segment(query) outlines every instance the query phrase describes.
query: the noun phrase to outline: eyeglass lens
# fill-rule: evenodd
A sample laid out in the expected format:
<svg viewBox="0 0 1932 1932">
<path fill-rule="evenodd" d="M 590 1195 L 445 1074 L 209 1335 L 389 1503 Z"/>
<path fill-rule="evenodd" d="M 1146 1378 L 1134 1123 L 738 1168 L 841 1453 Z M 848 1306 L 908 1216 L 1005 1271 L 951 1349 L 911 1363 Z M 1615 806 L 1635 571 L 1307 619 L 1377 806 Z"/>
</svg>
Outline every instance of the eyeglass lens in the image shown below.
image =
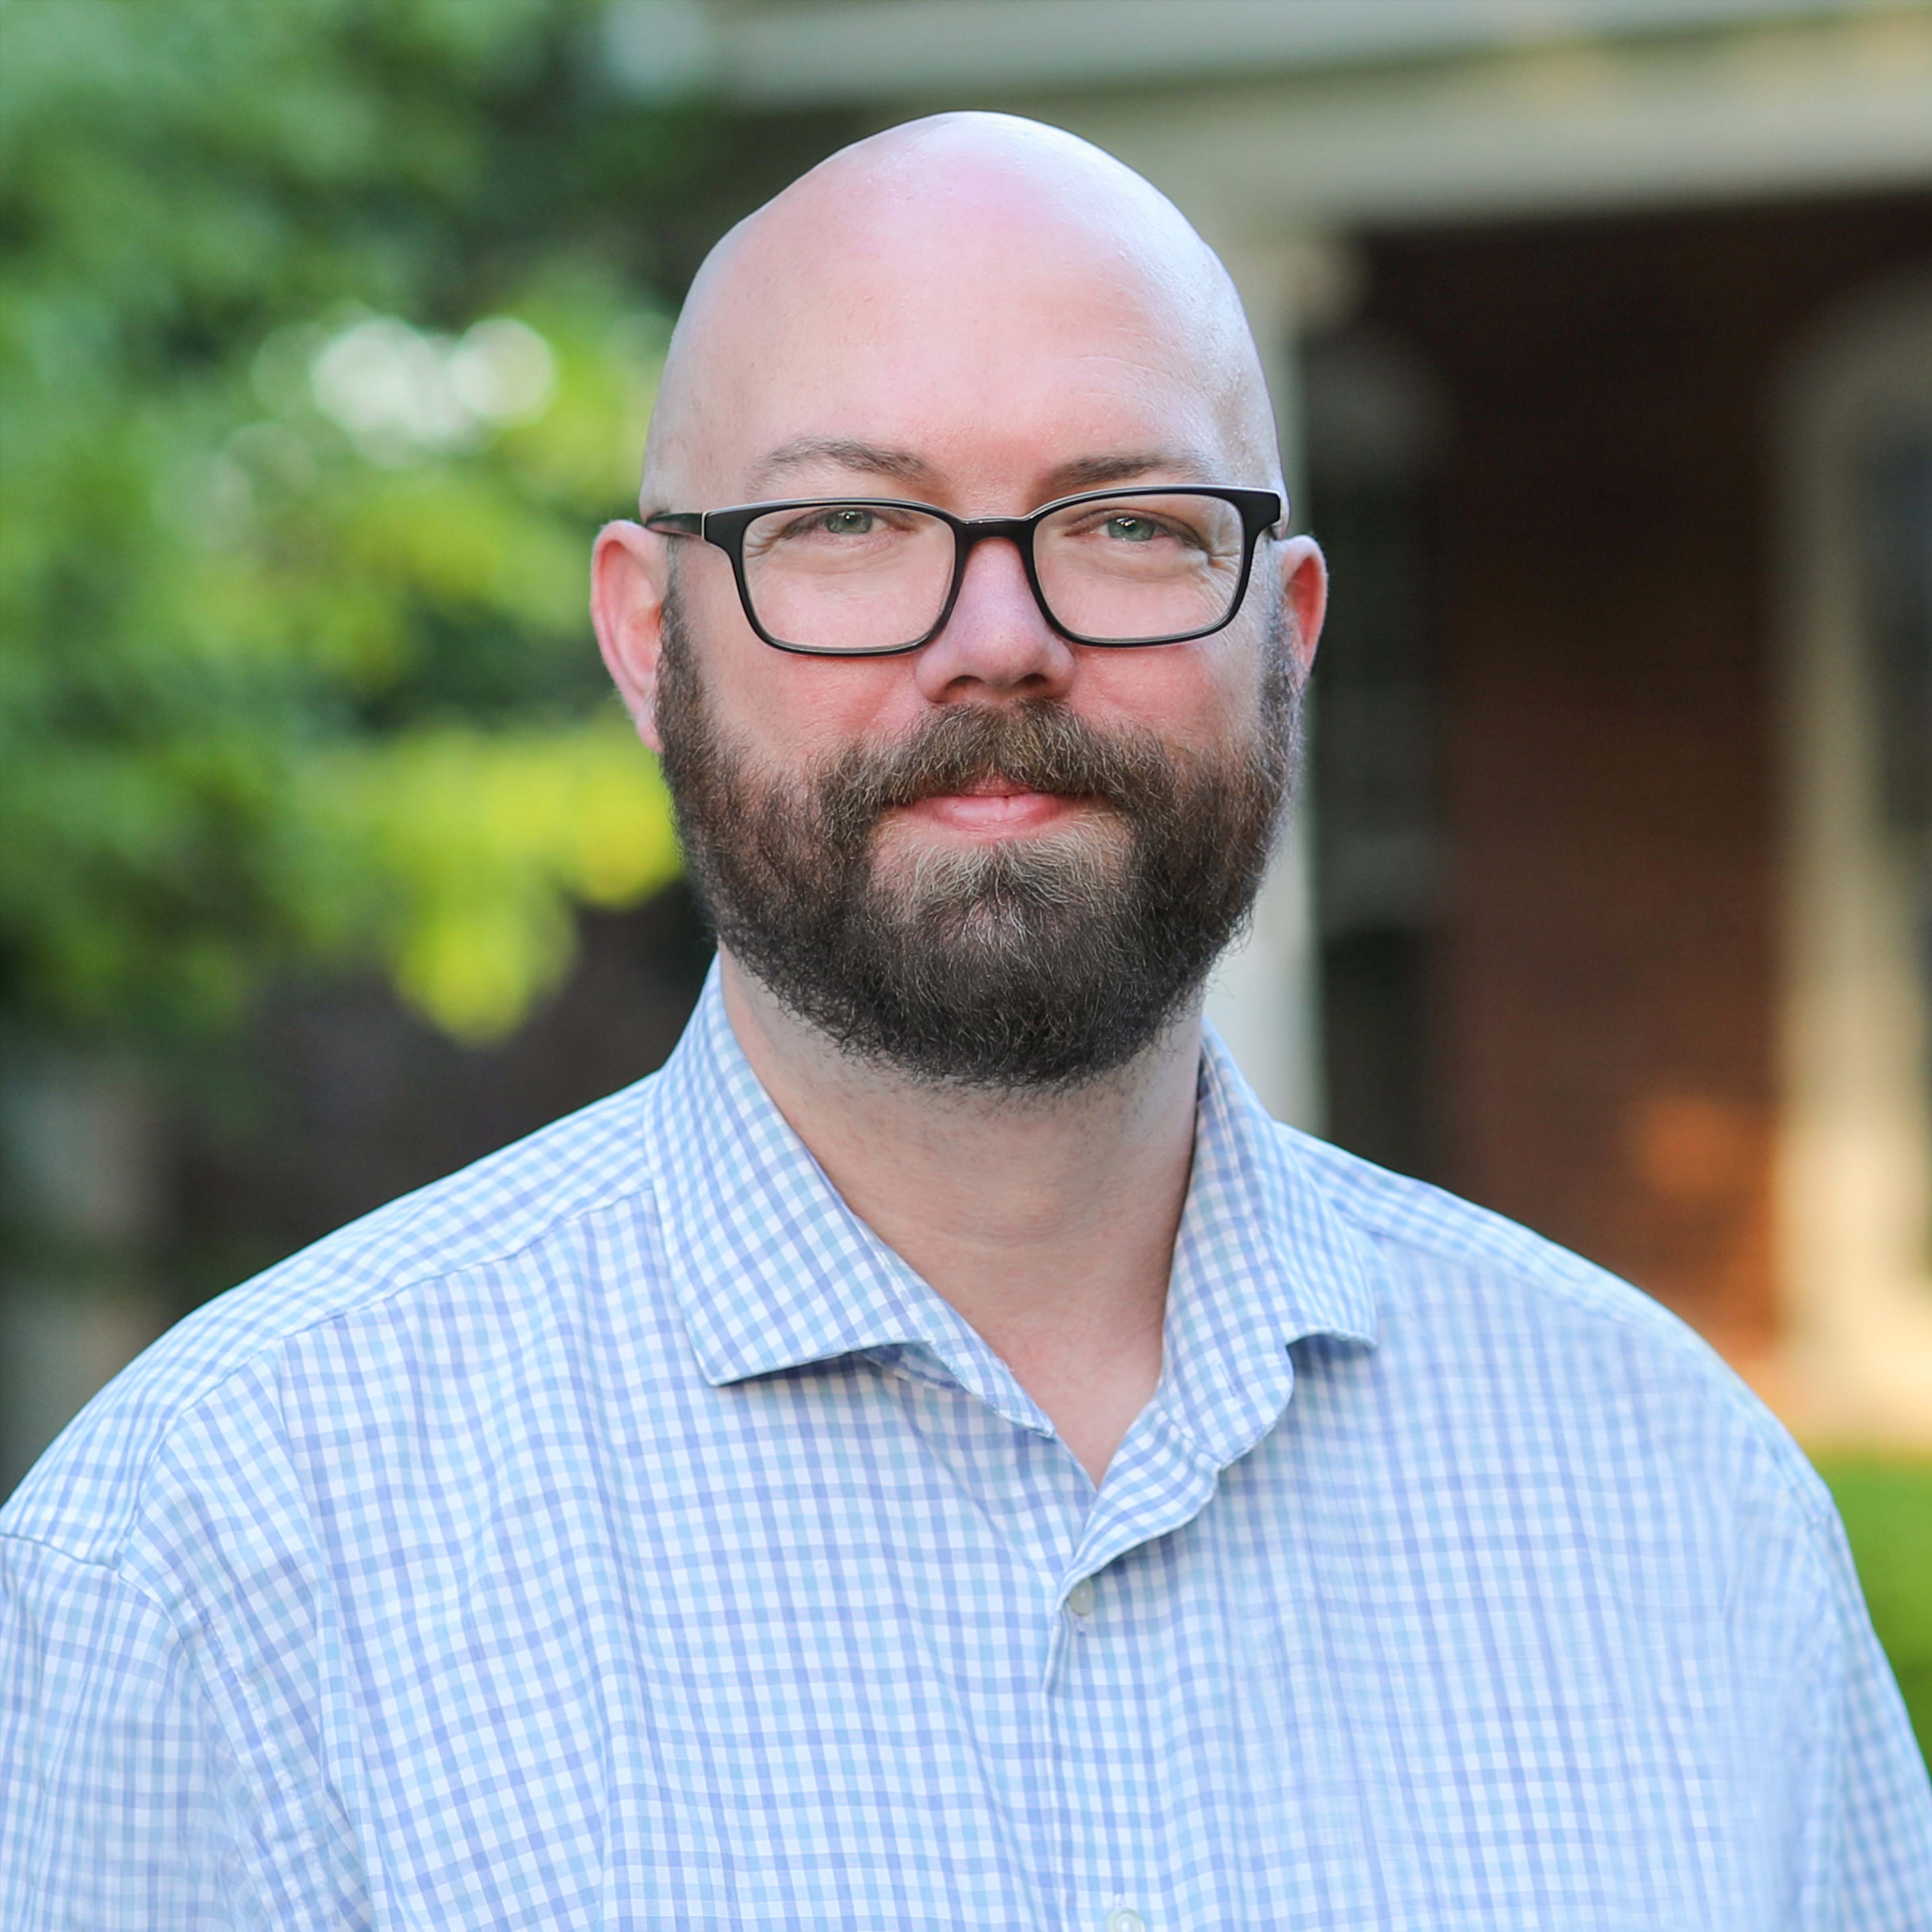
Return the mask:
<svg viewBox="0 0 1932 1932">
<path fill-rule="evenodd" d="M 779 641 L 818 651 L 878 651 L 910 645 L 928 633 L 940 618 L 953 578 L 956 545 L 952 526 L 919 509 L 856 502 L 776 510 L 754 520 L 746 530 L 742 552 L 746 590 L 760 625 Z M 1152 641 L 1199 632 L 1226 621 L 1238 590 L 1245 549 L 1242 518 L 1234 506 L 1217 498 L 1181 494 L 1080 501 L 1042 520 L 1033 548 L 1041 594 L 1054 621 L 1075 635 L 1100 641 Z"/>
</svg>

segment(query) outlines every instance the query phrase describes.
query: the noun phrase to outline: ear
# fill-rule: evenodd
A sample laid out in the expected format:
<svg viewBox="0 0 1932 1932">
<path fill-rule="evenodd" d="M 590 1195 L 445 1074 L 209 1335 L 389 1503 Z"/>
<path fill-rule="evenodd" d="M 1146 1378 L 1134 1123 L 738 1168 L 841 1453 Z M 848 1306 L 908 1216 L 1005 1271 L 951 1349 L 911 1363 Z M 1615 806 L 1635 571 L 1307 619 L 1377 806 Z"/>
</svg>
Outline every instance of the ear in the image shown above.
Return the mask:
<svg viewBox="0 0 1932 1932">
<path fill-rule="evenodd" d="M 593 555 L 591 612 L 602 655 L 644 743 L 654 752 L 662 752 L 655 717 L 657 675 L 662 641 L 662 615 L 669 569 L 668 540 L 634 522 L 618 520 L 604 526 L 598 536 Z"/>
<path fill-rule="evenodd" d="M 1280 564 L 1285 608 L 1291 621 L 1289 647 L 1295 658 L 1298 678 L 1304 680 L 1312 667 L 1325 614 L 1328 580 L 1324 558 L 1315 541 L 1305 535 L 1288 539 L 1282 546 Z"/>
</svg>

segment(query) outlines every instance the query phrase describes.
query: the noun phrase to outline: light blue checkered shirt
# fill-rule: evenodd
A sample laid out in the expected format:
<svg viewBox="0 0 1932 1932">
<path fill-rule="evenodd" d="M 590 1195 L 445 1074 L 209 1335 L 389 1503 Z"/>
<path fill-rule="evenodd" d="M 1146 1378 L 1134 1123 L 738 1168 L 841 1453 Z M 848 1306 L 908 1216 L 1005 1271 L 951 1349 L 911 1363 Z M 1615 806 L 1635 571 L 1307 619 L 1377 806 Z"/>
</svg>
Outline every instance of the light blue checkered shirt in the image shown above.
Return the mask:
<svg viewBox="0 0 1932 1932">
<path fill-rule="evenodd" d="M 1042 1414 L 974 1334 L 851 1215 L 760 1089 L 734 1042 L 713 985 L 663 1073 L 338 1234 L 185 1322 L 90 1406 L 0 1516 L 0 1924 L 32 1928 L 717 1927 L 1256 1928 L 1932 1928 L 1932 1797 L 1824 1491 L 1778 1427 L 1696 1338 L 1645 1298 L 1513 1226 L 1274 1125 L 1211 1042 L 1203 1067 L 1194 1174 L 1175 1257 L 1162 1382 L 1096 1492 Z"/>
</svg>

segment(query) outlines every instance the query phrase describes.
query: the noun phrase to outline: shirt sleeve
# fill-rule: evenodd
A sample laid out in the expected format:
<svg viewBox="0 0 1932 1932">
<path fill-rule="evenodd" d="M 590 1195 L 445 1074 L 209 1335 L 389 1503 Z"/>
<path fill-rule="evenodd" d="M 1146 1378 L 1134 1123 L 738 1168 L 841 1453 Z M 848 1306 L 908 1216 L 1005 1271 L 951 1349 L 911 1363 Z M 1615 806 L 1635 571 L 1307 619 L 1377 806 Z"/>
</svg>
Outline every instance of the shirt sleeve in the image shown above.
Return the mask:
<svg viewBox="0 0 1932 1932">
<path fill-rule="evenodd" d="M 248 1904 L 238 1849 L 224 1820 L 224 1784 L 232 1784 L 232 1766 L 187 1655 L 158 1606 L 110 1568 L 16 1536 L 0 1537 L 0 1922 L 13 1932 L 86 1927 L 92 1932 L 238 1928 L 260 1922 Z"/>
</svg>

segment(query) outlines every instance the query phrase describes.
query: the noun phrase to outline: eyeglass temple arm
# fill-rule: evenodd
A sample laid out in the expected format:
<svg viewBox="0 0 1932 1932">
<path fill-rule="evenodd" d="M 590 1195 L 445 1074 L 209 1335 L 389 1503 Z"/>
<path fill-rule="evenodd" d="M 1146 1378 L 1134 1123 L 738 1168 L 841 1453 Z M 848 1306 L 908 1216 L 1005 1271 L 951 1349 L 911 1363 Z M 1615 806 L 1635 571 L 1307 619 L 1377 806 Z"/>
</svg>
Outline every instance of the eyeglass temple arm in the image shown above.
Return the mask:
<svg viewBox="0 0 1932 1932">
<path fill-rule="evenodd" d="M 660 512 L 644 518 L 645 527 L 659 533 L 676 536 L 703 536 L 703 517 L 701 513 Z"/>
</svg>

